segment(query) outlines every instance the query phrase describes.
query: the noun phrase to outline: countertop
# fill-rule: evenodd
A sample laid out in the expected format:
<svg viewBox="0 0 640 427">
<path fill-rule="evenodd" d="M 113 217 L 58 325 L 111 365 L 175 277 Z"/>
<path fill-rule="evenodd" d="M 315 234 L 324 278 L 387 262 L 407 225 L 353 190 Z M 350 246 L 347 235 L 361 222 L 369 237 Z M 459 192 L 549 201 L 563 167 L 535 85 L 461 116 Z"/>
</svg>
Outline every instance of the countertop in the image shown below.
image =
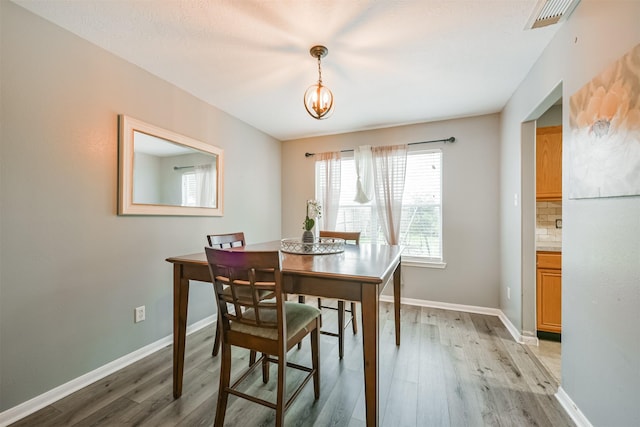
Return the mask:
<svg viewBox="0 0 640 427">
<path fill-rule="evenodd" d="M 536 245 L 536 251 L 556 252 L 562 252 L 562 247 L 560 246 L 552 246 Z"/>
</svg>

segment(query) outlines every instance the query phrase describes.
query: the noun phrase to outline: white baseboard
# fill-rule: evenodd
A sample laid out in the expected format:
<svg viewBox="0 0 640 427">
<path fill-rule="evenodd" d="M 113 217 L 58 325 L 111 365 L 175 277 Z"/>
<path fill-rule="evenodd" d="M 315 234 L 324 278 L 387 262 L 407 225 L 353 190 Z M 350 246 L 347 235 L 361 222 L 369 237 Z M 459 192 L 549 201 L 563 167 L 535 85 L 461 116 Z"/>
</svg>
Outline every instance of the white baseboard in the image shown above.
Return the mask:
<svg viewBox="0 0 640 427">
<path fill-rule="evenodd" d="M 89 385 L 165 347 L 173 342 L 173 334 L 171 334 L 122 357 L 44 393 L 18 405 L 0 413 L 0 427 L 4 427 L 21 419 Z M 217 317 L 214 314 L 187 327 L 187 335 L 197 331 L 215 322 Z"/>
<path fill-rule="evenodd" d="M 593 427 L 590 422 L 564 390 L 562 387 L 559 387 L 555 395 L 556 398 L 567 413 L 576 424 L 579 427 Z"/>
<path fill-rule="evenodd" d="M 500 312 L 499 317 L 500 319 L 514 339 L 517 342 L 521 344 L 525 344 L 526 342 L 519 330 L 515 326 L 505 314 L 500 310 L 498 311 Z"/>
<path fill-rule="evenodd" d="M 529 345 L 534 346 L 538 346 L 539 344 L 539 340 L 535 334 L 531 332 L 525 331 L 523 331 L 522 336 L 523 343 Z"/>
</svg>

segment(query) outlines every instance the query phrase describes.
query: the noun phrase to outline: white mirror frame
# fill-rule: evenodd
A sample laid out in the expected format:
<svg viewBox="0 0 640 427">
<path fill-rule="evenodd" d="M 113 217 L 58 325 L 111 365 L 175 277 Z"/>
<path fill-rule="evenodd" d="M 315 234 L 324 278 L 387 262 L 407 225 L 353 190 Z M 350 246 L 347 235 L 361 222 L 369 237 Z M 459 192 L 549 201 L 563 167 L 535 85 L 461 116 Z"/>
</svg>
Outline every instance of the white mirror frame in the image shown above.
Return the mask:
<svg viewBox="0 0 640 427">
<path fill-rule="evenodd" d="M 144 122 L 125 115 L 119 115 L 119 149 L 118 158 L 119 165 L 118 176 L 118 215 L 154 215 L 177 216 L 223 216 L 224 186 L 223 178 L 224 174 L 224 151 L 220 148 L 191 138 Z M 134 131 L 140 132 L 216 156 L 217 168 L 217 183 L 216 194 L 217 202 L 215 208 L 134 203 L 133 198 L 134 191 L 133 186 L 134 157 Z"/>
</svg>

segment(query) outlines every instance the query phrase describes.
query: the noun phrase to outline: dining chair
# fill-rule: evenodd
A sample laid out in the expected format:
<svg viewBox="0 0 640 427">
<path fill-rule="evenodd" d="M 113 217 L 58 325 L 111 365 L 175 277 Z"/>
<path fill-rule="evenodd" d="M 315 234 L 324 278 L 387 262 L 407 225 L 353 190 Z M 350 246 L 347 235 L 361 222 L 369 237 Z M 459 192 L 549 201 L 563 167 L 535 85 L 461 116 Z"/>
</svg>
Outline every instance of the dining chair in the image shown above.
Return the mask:
<svg viewBox="0 0 640 427">
<path fill-rule="evenodd" d="M 210 247 L 218 248 L 219 249 L 245 246 L 246 243 L 243 231 L 234 233 L 220 234 L 213 234 L 207 235 L 207 240 Z M 218 353 L 220 346 L 220 329 L 217 324 L 212 354 L 215 357 Z M 252 353 L 250 359 L 251 364 L 255 360 L 255 353 Z"/>
<path fill-rule="evenodd" d="M 236 251 L 207 247 L 205 250 L 221 320 L 221 357 L 220 380 L 214 426 L 223 426 L 228 398 L 231 394 L 276 410 L 275 425 L 279 427 L 284 425 L 285 412 L 309 380 L 313 379 L 315 400 L 319 399 L 320 387 L 319 340 L 319 326 L 320 310 L 313 306 L 285 301 L 279 251 Z M 269 379 L 269 363 L 278 363 L 276 403 L 239 391 L 238 387 L 257 366 L 262 366 L 263 383 L 267 383 Z M 263 355 L 231 384 L 231 359 L 232 346 L 239 347 L 259 352 Z M 312 367 L 287 362 L 287 352 L 304 339 L 310 334 Z M 292 394 L 286 394 L 286 373 L 287 367 L 303 371 L 307 374 Z M 273 293 L 275 297 L 266 301 L 260 297 L 265 292 Z"/>
<path fill-rule="evenodd" d="M 237 247 L 244 247 L 246 243 L 245 237 L 243 232 L 234 232 L 236 233 L 218 234 L 213 234 L 207 235 L 207 240 L 210 247 L 221 249 Z M 217 324 L 215 337 L 212 352 L 212 356 L 217 356 L 220 346 L 220 328 Z M 253 350 L 250 354 L 250 364 L 254 363 L 256 358 L 256 354 Z M 266 299 L 273 297 L 273 294 L 268 292 L 263 292 L 261 296 Z"/>
<path fill-rule="evenodd" d="M 344 354 L 344 330 L 351 321 L 353 333 L 357 334 L 356 307 L 356 302 L 350 302 L 350 309 L 345 309 L 345 301 L 341 300 L 337 300 L 337 307 L 324 305 L 321 298 L 317 298 L 317 305 L 319 309 L 326 309 L 337 310 L 338 314 L 338 333 L 321 329 L 320 333 L 327 335 L 338 337 L 339 347 L 339 358 L 342 359 Z M 321 230 L 318 237 L 335 238 L 339 238 L 344 239 L 347 244 L 352 244 L 359 245 L 360 241 L 360 232 L 346 232 Z M 345 312 L 350 313 L 350 318 L 345 324 Z M 304 302 L 304 296 L 299 296 L 299 302 Z"/>
<path fill-rule="evenodd" d="M 211 234 L 207 236 L 208 243 L 210 247 L 218 248 L 222 249 L 223 248 L 240 247 L 245 246 L 246 243 L 244 233 L 242 232 L 235 232 L 237 233 L 217 234 Z"/>
</svg>

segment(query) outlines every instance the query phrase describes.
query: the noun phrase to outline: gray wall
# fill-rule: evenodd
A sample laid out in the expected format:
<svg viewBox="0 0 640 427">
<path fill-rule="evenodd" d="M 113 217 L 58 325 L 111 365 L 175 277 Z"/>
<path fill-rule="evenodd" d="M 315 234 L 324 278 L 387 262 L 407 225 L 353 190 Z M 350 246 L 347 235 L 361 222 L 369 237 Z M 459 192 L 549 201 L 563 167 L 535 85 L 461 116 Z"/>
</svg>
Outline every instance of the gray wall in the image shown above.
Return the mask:
<svg viewBox="0 0 640 427">
<path fill-rule="evenodd" d="M 160 169 L 160 157 L 144 153 L 134 152 L 134 158 L 135 172 L 133 175 L 133 202 L 144 204 L 152 204 L 162 202 L 160 194 L 160 190 L 166 187 L 163 183 L 162 176 Z"/>
<path fill-rule="evenodd" d="M 452 144 L 434 143 L 425 147 L 443 149 L 443 253 L 447 268 L 442 269 L 403 266 L 402 297 L 485 307 L 498 307 L 499 255 L 498 239 L 499 115 L 495 114 L 470 118 L 428 123 L 283 142 L 282 155 L 282 173 L 283 217 L 282 228 L 284 236 L 293 237 L 300 235 L 306 200 L 314 197 L 314 157 L 305 158 L 304 152 L 322 152 L 353 148 L 362 145 L 390 145 L 445 138 L 455 136 L 456 142 Z M 390 295 L 391 288 L 384 291 Z"/>
<path fill-rule="evenodd" d="M 594 426 L 627 426 L 640 424 L 640 372 L 638 358 L 640 354 L 640 246 L 640 196 L 620 198 L 571 200 L 565 197 L 563 201 L 563 309 L 562 388 Z M 515 325 L 521 327 L 522 306 L 519 298 L 506 299 L 506 287 L 511 286 L 511 295 L 521 295 L 522 255 L 527 249 L 522 246 L 521 221 L 526 215 L 513 204 L 513 197 L 523 188 L 529 189 L 523 198 L 535 197 L 526 182 L 521 163 L 534 161 L 523 157 L 532 153 L 520 149 L 528 137 L 522 133 L 522 123 L 542 113 L 536 111 L 558 84 L 562 82 L 564 145 L 570 137 L 568 121 L 570 96 L 600 72 L 640 42 L 640 1 L 597 1 L 583 0 L 546 49 L 503 111 L 501 133 L 501 307 Z M 567 195 L 567 150 L 563 151 L 563 187 Z"/>
<path fill-rule="evenodd" d="M 172 267 L 163 260 L 169 256 L 202 251 L 207 233 L 244 230 L 250 243 L 280 238 L 280 142 L 159 79 L 7 1 L 0 1 L 1 39 L 0 258 L 0 411 L 10 408 L 172 333 Z M 117 173 L 117 114 L 125 114 L 225 149 L 225 217 L 120 217 L 116 215 Z M 211 286 L 197 283 L 191 286 L 189 324 L 214 314 Z M 133 324 L 133 308 L 146 304 L 147 321 Z"/>
</svg>

